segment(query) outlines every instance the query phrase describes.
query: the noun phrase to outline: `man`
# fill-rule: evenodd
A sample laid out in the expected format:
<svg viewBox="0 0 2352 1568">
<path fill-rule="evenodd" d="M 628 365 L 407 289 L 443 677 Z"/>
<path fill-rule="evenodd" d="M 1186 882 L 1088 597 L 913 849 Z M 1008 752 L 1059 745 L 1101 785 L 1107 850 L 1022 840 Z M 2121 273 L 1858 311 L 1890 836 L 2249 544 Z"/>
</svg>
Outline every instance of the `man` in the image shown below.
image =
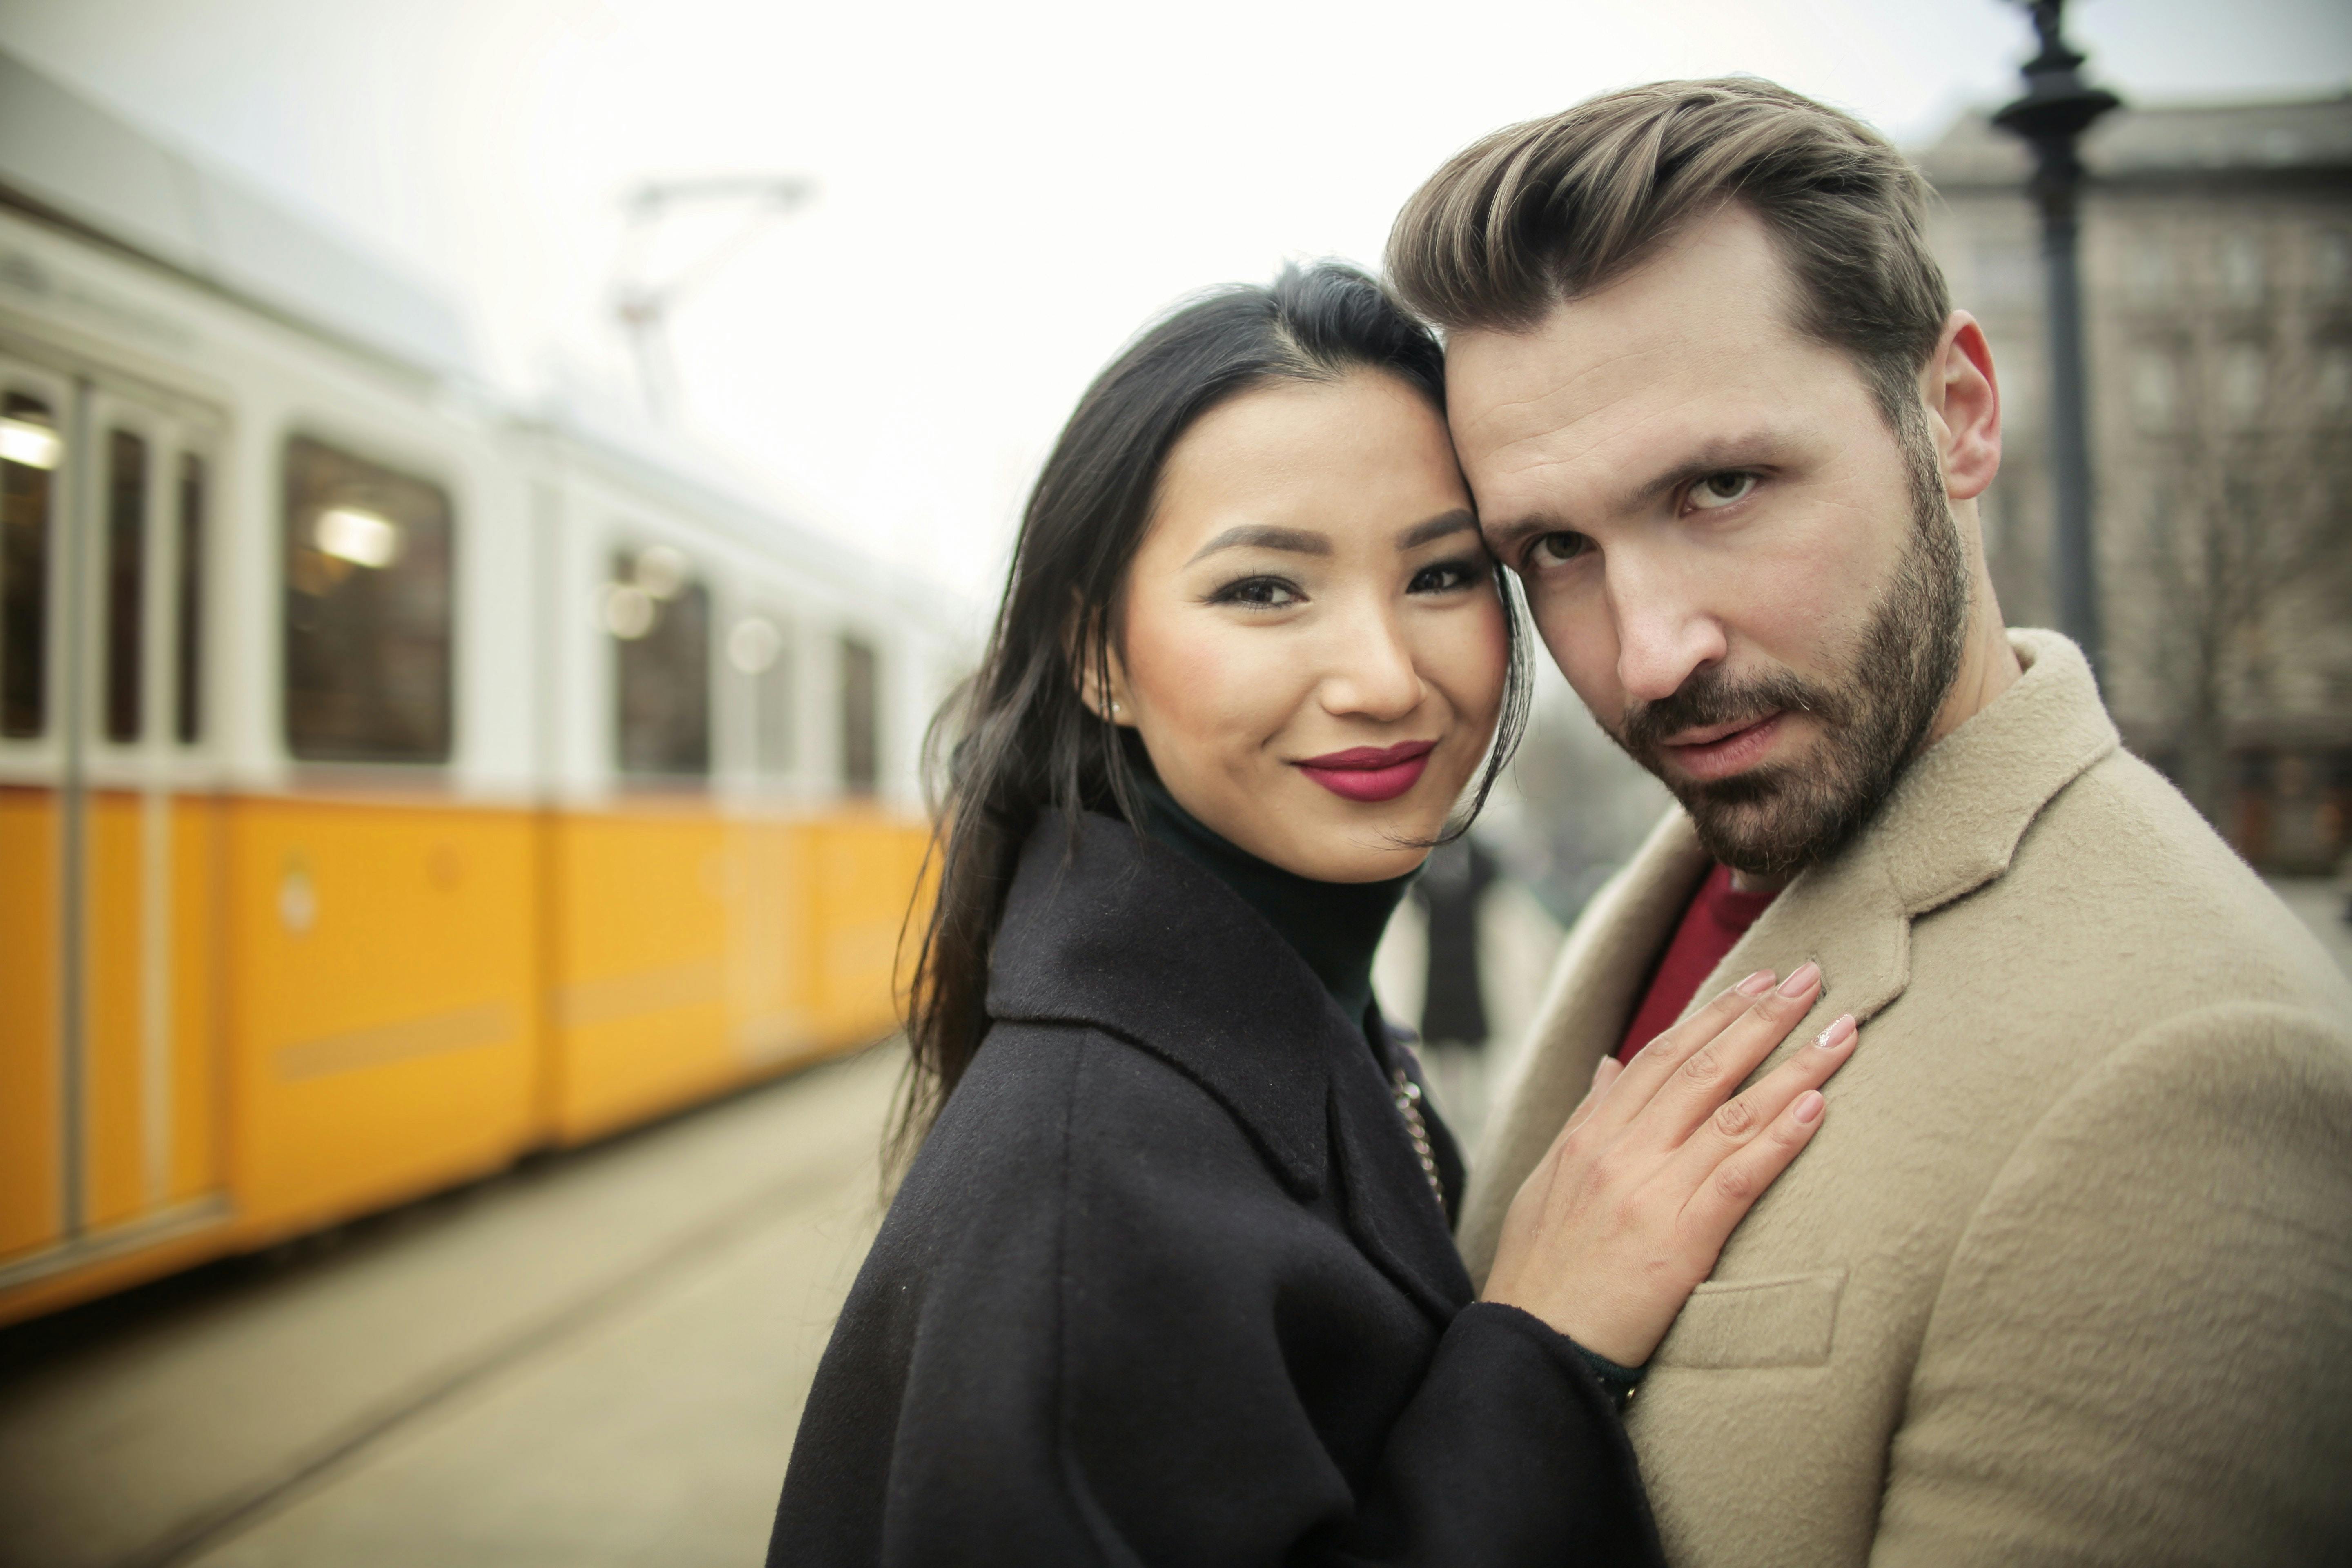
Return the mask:
<svg viewBox="0 0 2352 1568">
<path fill-rule="evenodd" d="M 1596 1071 L 1744 973 L 1819 962 L 1826 994 L 1791 1048 L 1848 1012 L 1864 1026 L 1813 1148 L 1759 1203 L 1657 1352 L 1628 1420 L 1670 1558 L 1697 1564 L 2322 1563 L 2352 1556 L 2352 990 L 2311 938 L 2159 776 L 2121 750 L 2080 652 L 2054 634 L 2006 631 L 1985 567 L 1976 503 L 2000 463 L 2000 395 L 1982 331 L 1949 300 L 1920 228 L 1926 191 L 1895 150 L 1853 120 L 1763 82 L 1719 81 L 1638 88 L 1493 136 L 1459 155 L 1407 204 L 1391 242 L 1400 291 L 1448 331 L 1449 419 L 1492 547 L 1520 576 L 1546 645 L 1596 717 L 1681 803 L 1571 934 L 1517 1082 L 1498 1111 L 1460 1237 L 1482 1276 L 1508 1202 Z"/>
</svg>

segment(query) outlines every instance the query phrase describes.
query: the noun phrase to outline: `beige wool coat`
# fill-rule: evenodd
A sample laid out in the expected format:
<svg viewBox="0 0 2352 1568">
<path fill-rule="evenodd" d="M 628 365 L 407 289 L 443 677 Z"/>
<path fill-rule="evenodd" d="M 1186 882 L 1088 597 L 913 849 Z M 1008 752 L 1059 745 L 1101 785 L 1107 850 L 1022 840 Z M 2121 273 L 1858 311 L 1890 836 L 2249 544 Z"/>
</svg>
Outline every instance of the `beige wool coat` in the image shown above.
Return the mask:
<svg viewBox="0 0 2352 1568">
<path fill-rule="evenodd" d="M 1781 1055 L 1848 1010 L 1864 1021 L 1859 1051 L 1827 1088 L 1831 1112 L 1811 1146 L 1750 1213 L 1662 1345 L 1627 1419 L 1671 1561 L 1710 1568 L 1827 1565 L 2352 1563 L 2352 988 L 2315 941 L 2160 776 L 2122 750 L 2078 649 L 2053 633 L 2013 632 L 2024 678 L 1918 761 L 1857 841 L 1784 889 L 1699 992 L 1703 999 L 1756 969 L 1821 962 L 1826 994 Z M 1577 923 L 1473 1180 L 1460 1236 L 1475 1277 L 1485 1278 L 1507 1203 L 1622 1034 L 1648 972 L 1708 863 L 1686 816 L 1675 812 Z"/>
</svg>

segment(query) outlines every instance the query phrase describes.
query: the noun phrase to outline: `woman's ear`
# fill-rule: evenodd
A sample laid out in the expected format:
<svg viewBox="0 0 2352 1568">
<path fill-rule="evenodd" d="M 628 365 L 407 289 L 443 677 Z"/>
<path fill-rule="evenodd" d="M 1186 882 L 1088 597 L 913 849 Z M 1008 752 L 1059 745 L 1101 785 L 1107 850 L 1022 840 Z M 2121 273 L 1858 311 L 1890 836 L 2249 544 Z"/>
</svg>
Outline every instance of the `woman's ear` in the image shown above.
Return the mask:
<svg viewBox="0 0 2352 1568">
<path fill-rule="evenodd" d="M 1090 711 L 1114 724 L 1131 726 L 1134 721 L 1123 666 L 1107 627 L 1099 620 L 1091 627 L 1084 626 L 1082 617 L 1074 615 L 1070 639 L 1072 660 L 1081 700 Z"/>
</svg>

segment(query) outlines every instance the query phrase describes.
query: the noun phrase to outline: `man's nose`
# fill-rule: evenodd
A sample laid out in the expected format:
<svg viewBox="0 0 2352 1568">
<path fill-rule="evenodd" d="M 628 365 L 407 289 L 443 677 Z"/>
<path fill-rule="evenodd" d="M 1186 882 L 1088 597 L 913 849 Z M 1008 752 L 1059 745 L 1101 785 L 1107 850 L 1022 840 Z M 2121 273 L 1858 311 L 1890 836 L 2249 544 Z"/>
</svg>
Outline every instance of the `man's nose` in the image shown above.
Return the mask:
<svg viewBox="0 0 2352 1568">
<path fill-rule="evenodd" d="M 1636 560 L 1610 563 L 1608 595 L 1618 639 L 1617 674 L 1623 695 L 1630 700 L 1657 701 L 1671 696 L 1701 667 L 1721 660 L 1728 651 L 1722 622 L 1699 604 L 1691 588 L 1663 564 Z"/>
<path fill-rule="evenodd" d="M 1391 721 L 1411 713 L 1423 700 L 1425 688 L 1418 666 L 1394 616 L 1370 608 L 1349 616 L 1337 632 L 1319 698 L 1330 712 Z"/>
</svg>

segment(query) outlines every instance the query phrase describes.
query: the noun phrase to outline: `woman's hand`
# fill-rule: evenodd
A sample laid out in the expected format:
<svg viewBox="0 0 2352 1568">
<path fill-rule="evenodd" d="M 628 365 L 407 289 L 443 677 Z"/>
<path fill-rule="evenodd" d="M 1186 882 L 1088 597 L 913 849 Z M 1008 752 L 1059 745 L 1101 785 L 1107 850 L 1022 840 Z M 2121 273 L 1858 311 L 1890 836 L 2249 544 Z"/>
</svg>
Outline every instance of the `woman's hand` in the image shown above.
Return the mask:
<svg viewBox="0 0 2352 1568">
<path fill-rule="evenodd" d="M 1485 1299 L 1520 1307 L 1602 1357 L 1630 1367 L 1645 1363 L 1694 1289 L 1708 1276 L 1730 1231 L 1819 1128 L 1826 1104 L 1816 1089 L 1850 1057 L 1857 1038 L 1853 1018 L 1846 1015 L 1744 1094 L 1725 1099 L 1777 1047 L 1814 1002 L 1821 984 L 1819 967 L 1809 962 L 1778 987 L 1769 970 L 1751 976 L 1652 1042 L 1626 1066 L 1604 1059 L 1591 1089 L 1515 1197 L 1506 1219 Z"/>
</svg>

